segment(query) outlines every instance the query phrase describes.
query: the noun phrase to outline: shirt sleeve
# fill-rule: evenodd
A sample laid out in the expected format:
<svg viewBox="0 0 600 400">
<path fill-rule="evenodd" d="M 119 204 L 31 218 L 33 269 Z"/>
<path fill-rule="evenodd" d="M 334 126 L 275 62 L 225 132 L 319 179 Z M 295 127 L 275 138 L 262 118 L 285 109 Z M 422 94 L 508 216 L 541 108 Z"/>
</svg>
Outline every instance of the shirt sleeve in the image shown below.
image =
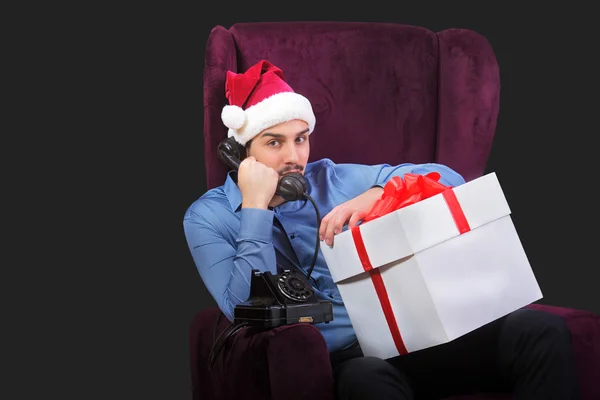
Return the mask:
<svg viewBox="0 0 600 400">
<path fill-rule="evenodd" d="M 354 198 L 369 189 L 376 186 L 384 187 L 387 182 L 396 175 L 402 177 L 407 173 L 424 175 L 431 172 L 438 172 L 440 175 L 440 183 L 449 186 L 455 187 L 466 182 L 464 178 L 458 173 L 452 169 L 442 164 L 432 163 L 415 164 L 411 163 L 405 163 L 394 166 L 387 164 L 370 165 L 350 164 L 339 164 L 335 165 L 335 176 L 338 181 L 338 185 L 344 188 L 350 198 Z"/>
<path fill-rule="evenodd" d="M 403 177 L 406 173 L 425 175 L 431 172 L 436 172 L 440 174 L 439 182 L 447 186 L 455 187 L 465 183 L 464 178 L 458 173 L 449 167 L 441 164 L 433 163 L 426 163 L 422 164 L 403 164 L 395 167 L 388 165 L 379 165 L 377 169 L 378 171 L 375 185 L 383 187 L 392 177 L 397 176 Z"/>
<path fill-rule="evenodd" d="M 197 204 L 193 209 L 188 210 L 184 218 L 184 231 L 191 254 L 202 280 L 224 314 L 232 322 L 235 305 L 247 300 L 250 292 L 250 281 L 252 269 L 276 273 L 276 260 L 275 251 L 272 241 L 273 211 L 258 209 L 241 208 L 241 224 L 236 239 L 236 247 L 227 238 L 231 233 L 227 231 L 227 227 L 214 211 Z"/>
</svg>

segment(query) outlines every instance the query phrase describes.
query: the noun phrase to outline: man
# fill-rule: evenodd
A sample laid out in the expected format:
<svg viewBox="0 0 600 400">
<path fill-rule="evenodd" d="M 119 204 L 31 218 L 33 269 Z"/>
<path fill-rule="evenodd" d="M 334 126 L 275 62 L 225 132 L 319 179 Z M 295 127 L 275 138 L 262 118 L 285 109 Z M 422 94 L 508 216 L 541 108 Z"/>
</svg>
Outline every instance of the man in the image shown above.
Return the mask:
<svg viewBox="0 0 600 400">
<path fill-rule="evenodd" d="M 327 158 L 309 163 L 310 139 L 316 121 L 310 102 L 287 85 L 281 70 L 267 61 L 261 61 L 242 74 L 227 72 L 226 93 L 229 103 L 222 111 L 222 120 L 229 129 L 228 135 L 245 147 L 247 157 L 242 160 L 238 171 L 232 171 L 222 186 L 209 191 L 191 205 L 184 217 L 184 228 L 189 247 L 202 279 L 226 317 L 232 321 L 235 306 L 249 297 L 251 269 L 277 273 L 284 269 L 307 271 L 312 261 L 316 234 L 320 236 L 323 245 L 332 245 L 336 234 L 359 223 L 381 196 L 385 183 L 393 177 L 408 173 L 425 174 L 438 171 L 445 186 L 459 186 L 465 180 L 450 168 L 437 164 L 366 165 L 336 164 Z M 317 324 L 329 349 L 336 385 L 336 396 L 340 399 L 392 399 L 441 398 L 469 392 L 515 392 L 520 399 L 576 399 L 577 394 L 569 332 L 561 318 L 532 310 L 520 310 L 449 343 L 387 360 L 363 356 L 339 292 L 330 274 L 323 256 L 319 254 L 312 275 L 317 296 L 333 303 L 334 321 Z M 304 175 L 308 192 L 324 217 L 318 233 L 312 203 L 305 201 L 286 201 L 275 193 L 280 177 L 293 171 Z"/>
</svg>

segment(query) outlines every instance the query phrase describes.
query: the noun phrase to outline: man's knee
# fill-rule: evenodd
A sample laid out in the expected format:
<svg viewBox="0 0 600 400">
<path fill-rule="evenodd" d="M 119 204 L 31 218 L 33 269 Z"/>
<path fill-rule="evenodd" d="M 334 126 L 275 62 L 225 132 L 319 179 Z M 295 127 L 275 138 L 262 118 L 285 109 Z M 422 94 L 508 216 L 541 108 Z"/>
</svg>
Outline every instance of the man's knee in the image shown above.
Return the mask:
<svg viewBox="0 0 600 400">
<path fill-rule="evenodd" d="M 557 315 L 542 311 L 533 309 L 524 308 L 516 311 L 508 315 L 505 322 L 505 330 L 522 333 L 535 336 L 544 336 L 554 338 L 558 340 L 570 340 L 570 331 L 563 318 Z"/>
<path fill-rule="evenodd" d="M 505 321 L 501 338 L 501 350 L 511 350 L 521 353 L 524 351 L 532 355 L 536 353 L 540 352 L 547 356 L 551 354 L 557 354 L 568 355 L 571 351 L 571 335 L 568 327 L 565 322 L 560 316 L 542 311 L 524 308 L 516 311 L 508 315 Z"/>
</svg>

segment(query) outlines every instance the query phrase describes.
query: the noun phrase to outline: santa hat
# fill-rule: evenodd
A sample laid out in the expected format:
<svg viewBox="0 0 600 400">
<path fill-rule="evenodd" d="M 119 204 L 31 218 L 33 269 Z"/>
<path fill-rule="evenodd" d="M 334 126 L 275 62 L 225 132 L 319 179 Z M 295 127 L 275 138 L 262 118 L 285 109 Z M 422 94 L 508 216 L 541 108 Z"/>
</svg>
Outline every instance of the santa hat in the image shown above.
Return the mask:
<svg viewBox="0 0 600 400">
<path fill-rule="evenodd" d="M 234 137 L 237 142 L 244 145 L 260 132 L 274 125 L 296 119 L 303 120 L 308 124 L 309 134 L 313 131 L 316 120 L 311 104 L 307 98 L 295 92 L 285 81 L 282 70 L 267 61 L 262 60 L 241 74 L 227 71 L 225 89 L 229 105 L 224 106 L 221 115 L 223 123 L 229 128 L 228 137 Z"/>
</svg>

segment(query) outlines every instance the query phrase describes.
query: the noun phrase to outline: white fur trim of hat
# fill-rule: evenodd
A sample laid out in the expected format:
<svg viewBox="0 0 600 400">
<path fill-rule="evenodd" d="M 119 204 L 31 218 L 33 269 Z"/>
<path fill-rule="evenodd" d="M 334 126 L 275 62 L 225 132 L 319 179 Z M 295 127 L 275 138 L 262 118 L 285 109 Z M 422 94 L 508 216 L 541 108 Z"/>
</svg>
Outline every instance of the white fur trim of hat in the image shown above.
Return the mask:
<svg viewBox="0 0 600 400">
<path fill-rule="evenodd" d="M 308 124 L 309 134 L 314 130 L 316 119 L 311 104 L 307 98 L 295 92 L 282 92 L 275 94 L 244 110 L 240 107 L 235 105 L 227 105 L 222 109 L 221 117 L 224 124 L 229 129 L 228 134 L 229 137 L 234 137 L 236 141 L 245 146 L 248 141 L 264 130 L 278 124 L 296 119 L 304 121 Z"/>
</svg>

